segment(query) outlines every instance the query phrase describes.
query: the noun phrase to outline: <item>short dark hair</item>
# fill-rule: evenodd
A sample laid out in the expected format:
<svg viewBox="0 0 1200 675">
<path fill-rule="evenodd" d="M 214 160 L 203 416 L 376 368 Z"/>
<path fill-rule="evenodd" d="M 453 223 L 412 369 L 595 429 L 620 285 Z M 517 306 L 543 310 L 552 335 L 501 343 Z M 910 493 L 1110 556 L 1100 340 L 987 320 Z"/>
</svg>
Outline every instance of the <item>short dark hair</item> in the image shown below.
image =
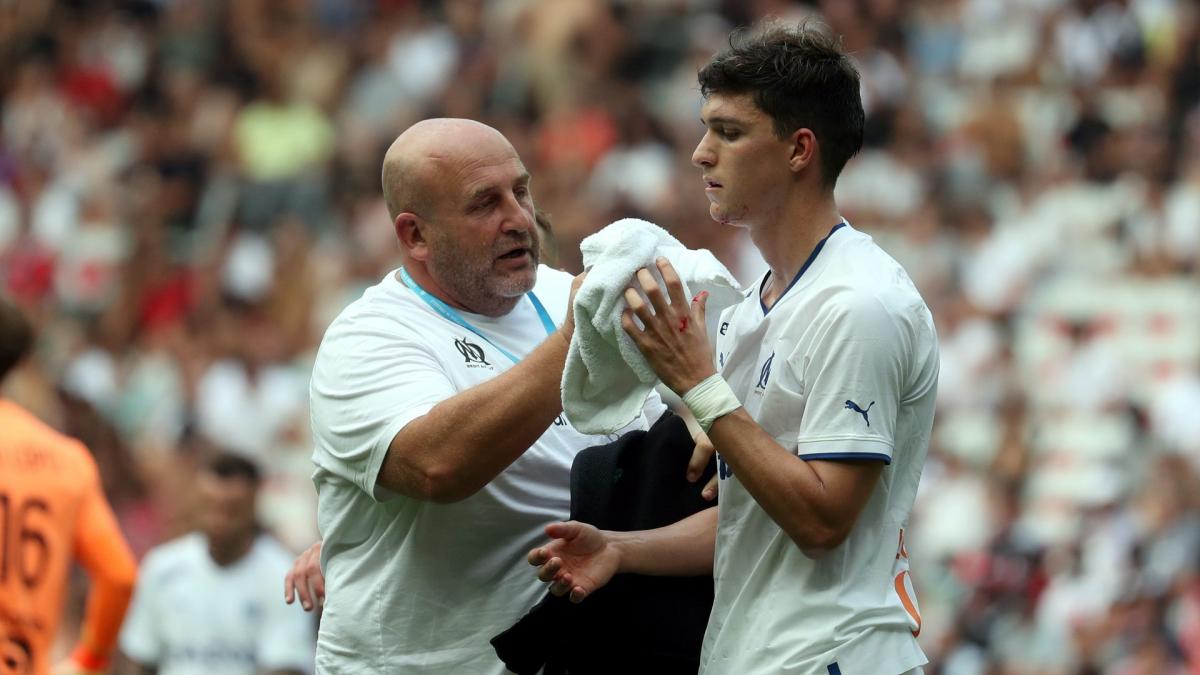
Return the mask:
<svg viewBox="0 0 1200 675">
<path fill-rule="evenodd" d="M 223 479 L 239 478 L 246 480 L 256 486 L 260 483 L 261 475 L 258 465 L 253 461 L 243 456 L 225 451 L 227 452 L 219 452 L 211 457 L 206 464 L 207 471 Z"/>
<path fill-rule="evenodd" d="M 33 332 L 30 324 L 21 311 L 12 303 L 0 297 L 0 381 L 31 351 L 33 340 Z"/>
<path fill-rule="evenodd" d="M 557 242 L 549 214 L 539 209 L 535 209 L 535 223 L 539 231 L 540 252 L 541 262 L 551 267 L 557 267 L 559 254 Z"/>
<path fill-rule="evenodd" d="M 807 21 L 795 26 L 772 23 L 758 31 L 736 30 L 730 36 L 730 47 L 717 54 L 697 73 L 702 96 L 751 94 L 755 105 L 773 119 L 776 136 L 787 139 L 796 129 L 809 128 L 817 138 L 824 182 L 832 188 L 847 161 L 862 148 L 865 117 L 861 99 L 859 72 L 841 48 L 841 41 L 816 24 Z"/>
</svg>

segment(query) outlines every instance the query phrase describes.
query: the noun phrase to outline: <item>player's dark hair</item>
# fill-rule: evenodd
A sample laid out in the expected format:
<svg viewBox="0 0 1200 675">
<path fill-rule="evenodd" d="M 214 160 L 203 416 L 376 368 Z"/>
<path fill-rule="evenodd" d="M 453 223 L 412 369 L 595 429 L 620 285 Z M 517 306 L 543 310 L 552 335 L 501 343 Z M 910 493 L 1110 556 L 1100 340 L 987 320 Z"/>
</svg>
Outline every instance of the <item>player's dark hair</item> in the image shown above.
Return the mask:
<svg viewBox="0 0 1200 675">
<path fill-rule="evenodd" d="M 206 465 L 207 471 L 223 479 L 237 478 L 246 480 L 254 485 L 259 485 L 261 475 L 258 465 L 248 458 L 229 452 L 220 452 L 209 459 Z"/>
<path fill-rule="evenodd" d="M 539 209 L 535 209 L 535 222 L 539 231 L 540 253 L 540 262 L 552 267 L 557 267 L 559 252 L 556 238 L 554 234 L 549 214 Z"/>
<path fill-rule="evenodd" d="M 33 340 L 33 332 L 30 324 L 21 311 L 12 303 L 0 297 L 0 381 L 31 351 Z"/>
<path fill-rule="evenodd" d="M 777 136 L 784 140 L 799 128 L 811 129 L 818 142 L 824 184 L 832 188 L 847 161 L 862 148 L 865 118 L 861 99 L 859 72 L 842 50 L 840 42 L 817 24 L 805 22 L 796 26 L 772 24 L 759 31 L 737 30 L 730 37 L 730 46 L 715 56 L 698 73 L 701 94 L 706 98 L 713 94 L 731 95 L 750 94 L 756 106 L 772 118 Z"/>
</svg>

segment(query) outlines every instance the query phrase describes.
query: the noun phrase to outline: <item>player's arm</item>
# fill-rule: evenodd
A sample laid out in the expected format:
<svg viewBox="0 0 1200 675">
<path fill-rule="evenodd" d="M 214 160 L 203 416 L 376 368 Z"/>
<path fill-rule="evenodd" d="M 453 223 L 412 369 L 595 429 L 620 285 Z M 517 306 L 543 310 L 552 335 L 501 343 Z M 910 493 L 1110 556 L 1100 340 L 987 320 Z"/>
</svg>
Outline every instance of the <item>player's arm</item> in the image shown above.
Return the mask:
<svg viewBox="0 0 1200 675">
<path fill-rule="evenodd" d="M 877 460 L 801 461 L 767 434 L 743 408 L 716 419 L 708 435 L 722 458 L 757 502 L 805 553 L 814 557 L 839 545 L 846 539 L 870 497 L 885 464 Z"/>
<path fill-rule="evenodd" d="M 560 381 L 573 329 L 573 312 L 568 312 L 564 326 L 550 336 L 518 364 L 496 377 L 448 398 L 404 426 L 391 441 L 377 479 L 378 485 L 419 499 L 445 503 L 462 500 L 477 492 L 514 461 L 539 438 L 562 411 Z M 571 299 L 582 280 L 582 275 L 572 284 Z"/>
<path fill-rule="evenodd" d="M 75 556 L 87 573 L 91 583 L 79 643 L 70 660 L 84 672 L 101 672 L 107 669 L 133 591 L 137 573 L 136 562 L 119 528 L 115 517 L 101 490 L 98 476 L 89 456 L 89 469 L 91 474 L 78 521 L 75 537 Z"/>
<path fill-rule="evenodd" d="M 712 444 L 754 498 L 804 552 L 814 555 L 837 546 L 845 540 L 874 489 L 883 465 L 878 461 L 801 461 L 769 435 L 740 407 L 715 421 L 707 434 Z M 647 270 L 638 272 L 638 283 L 649 301 L 649 305 L 632 289 L 626 296 L 629 308 L 623 320 L 625 328 L 665 384 L 681 396 L 715 373 L 704 322 L 704 297 L 688 303 L 674 269 L 663 259 L 658 265 L 667 286 L 666 295 Z M 631 317 L 638 317 L 645 329 L 639 329 Z"/>
<path fill-rule="evenodd" d="M 551 583 L 551 592 L 559 596 L 569 593 L 570 600 L 577 603 L 605 584 L 617 573 L 631 573 L 656 576 L 697 576 L 712 573 L 718 508 L 710 507 L 671 525 L 653 530 L 626 532 L 600 530 L 588 524 L 572 521 L 548 525 L 545 530 L 552 541 L 531 551 L 528 557 L 529 564 L 539 567 L 537 574 L 540 580 Z"/>
</svg>

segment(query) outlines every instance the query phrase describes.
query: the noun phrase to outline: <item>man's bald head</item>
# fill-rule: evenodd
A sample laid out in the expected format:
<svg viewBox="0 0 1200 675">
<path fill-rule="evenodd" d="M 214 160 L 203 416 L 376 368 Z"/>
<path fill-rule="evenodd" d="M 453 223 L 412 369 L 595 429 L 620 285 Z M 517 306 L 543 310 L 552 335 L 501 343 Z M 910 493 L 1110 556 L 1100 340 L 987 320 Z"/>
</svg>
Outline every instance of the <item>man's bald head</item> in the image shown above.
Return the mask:
<svg viewBox="0 0 1200 675">
<path fill-rule="evenodd" d="M 400 213 L 411 212 L 427 218 L 438 206 L 438 200 L 447 178 L 443 170 L 470 157 L 482 147 L 499 143 L 515 153 L 509 141 L 496 129 L 474 120 L 450 118 L 433 118 L 417 122 L 400 134 L 386 152 L 382 170 L 382 188 L 390 219 L 394 222 Z"/>
</svg>

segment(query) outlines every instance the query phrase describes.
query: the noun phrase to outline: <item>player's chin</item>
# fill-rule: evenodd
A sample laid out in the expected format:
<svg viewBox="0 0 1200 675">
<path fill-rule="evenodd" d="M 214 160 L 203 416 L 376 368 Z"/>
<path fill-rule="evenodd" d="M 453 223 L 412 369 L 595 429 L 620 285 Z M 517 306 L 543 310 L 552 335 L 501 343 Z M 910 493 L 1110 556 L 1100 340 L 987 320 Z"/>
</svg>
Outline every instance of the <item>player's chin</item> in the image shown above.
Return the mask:
<svg viewBox="0 0 1200 675">
<path fill-rule="evenodd" d="M 718 203 L 712 203 L 710 206 L 710 215 L 711 219 L 719 223 L 733 227 L 746 227 L 745 218 L 747 209 L 736 210 L 724 208 Z"/>
</svg>

